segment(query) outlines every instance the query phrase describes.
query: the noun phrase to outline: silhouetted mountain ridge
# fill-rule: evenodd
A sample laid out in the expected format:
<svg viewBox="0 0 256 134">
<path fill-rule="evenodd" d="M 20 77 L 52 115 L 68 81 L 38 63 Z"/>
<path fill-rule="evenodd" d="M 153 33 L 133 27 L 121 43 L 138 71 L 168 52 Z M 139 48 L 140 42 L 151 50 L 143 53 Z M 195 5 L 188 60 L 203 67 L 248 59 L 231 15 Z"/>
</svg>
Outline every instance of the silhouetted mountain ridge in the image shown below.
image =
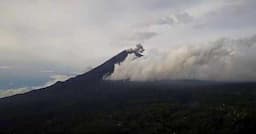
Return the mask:
<svg viewBox="0 0 256 134">
<path fill-rule="evenodd" d="M 58 82 L 51 86 L 26 93 L 0 99 L 0 134 L 24 133 L 28 134 L 41 133 L 114 133 L 122 134 L 159 133 L 173 133 L 174 131 L 178 133 L 211 133 L 245 133 L 253 131 L 256 124 L 256 98 L 256 82 L 224 82 L 193 80 L 172 80 L 143 82 L 119 81 L 104 80 L 103 78 L 113 73 L 115 64 L 121 64 L 134 49 L 122 51 L 102 64 L 88 72 L 63 82 Z"/>
</svg>

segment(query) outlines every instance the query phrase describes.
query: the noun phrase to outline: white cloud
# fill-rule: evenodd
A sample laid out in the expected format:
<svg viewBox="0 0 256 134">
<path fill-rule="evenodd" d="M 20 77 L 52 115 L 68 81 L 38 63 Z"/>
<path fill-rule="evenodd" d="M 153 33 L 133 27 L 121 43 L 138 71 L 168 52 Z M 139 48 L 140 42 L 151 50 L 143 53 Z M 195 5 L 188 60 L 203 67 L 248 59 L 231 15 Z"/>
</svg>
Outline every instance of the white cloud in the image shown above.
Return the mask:
<svg viewBox="0 0 256 134">
<path fill-rule="evenodd" d="M 0 98 L 11 96 L 17 94 L 22 94 L 31 90 L 27 88 L 18 88 L 16 89 L 10 89 L 0 90 Z"/>
<path fill-rule="evenodd" d="M 63 75 L 53 75 L 49 78 L 51 78 L 51 81 L 47 82 L 44 86 L 45 87 L 49 86 L 59 81 L 65 81 L 70 78 L 71 78 L 71 76 Z"/>
<path fill-rule="evenodd" d="M 219 7 L 225 7 L 227 2 L 218 1 L 214 2 L 210 1 L 195 0 L 191 1 L 165 0 L 145 0 L 135 1 L 121 0 L 123 1 L 115 0 L 106 1 L 98 0 L 54 1 L 45 0 L 31 1 L 21 1 L 17 0 L 11 1 L 3 0 L 0 6 L 1 12 L 0 16 L 2 20 L 0 23 L 0 60 L 4 62 L 12 62 L 25 61 L 32 65 L 34 61 L 46 62 L 44 63 L 53 62 L 57 64 L 70 66 L 81 69 L 87 64 L 95 65 L 100 62 L 95 62 L 95 59 L 102 59 L 110 56 L 124 48 L 123 44 L 128 45 L 137 41 L 146 40 L 141 38 L 146 38 L 139 33 L 161 33 L 161 29 L 154 29 L 144 30 L 139 27 L 132 26 L 143 23 L 174 23 L 181 22 L 183 23 L 191 21 L 191 18 L 195 16 L 201 16 L 211 11 L 219 10 Z M 171 28 L 166 32 L 169 36 L 182 30 L 179 28 Z M 124 38 L 131 38 L 136 41 L 130 43 L 125 40 L 120 40 Z M 185 33 L 195 33 L 189 30 L 190 28 L 189 23 L 187 27 Z M 210 11 L 198 7 L 209 7 Z M 181 40 L 182 37 L 176 37 L 174 41 Z M 157 46 L 150 42 L 152 47 Z M 169 47 L 163 43 L 163 47 Z M 1 58 L 6 56 L 7 54 L 9 58 Z M 151 35 L 149 37 L 157 37 Z M 201 21 L 201 19 L 196 21 Z"/>
<path fill-rule="evenodd" d="M 256 81 L 256 53 L 255 55 L 256 47 L 256 36 L 251 36 L 253 37 L 234 39 L 227 39 L 223 38 L 205 45 L 186 46 L 182 46 L 165 52 L 160 52 L 152 51 L 147 55 L 141 58 L 135 60 L 132 56 L 119 65 L 116 65 L 114 73 L 110 77 L 110 79 L 119 80 L 126 80 L 126 79 L 134 81 L 158 80 L 195 79 L 203 80 L 232 81 Z"/>
<path fill-rule="evenodd" d="M 0 66 L 0 70 L 4 70 L 12 68 L 9 66 Z"/>
<path fill-rule="evenodd" d="M 6 97 L 18 94 L 22 94 L 30 91 L 33 90 L 47 87 L 52 85 L 59 81 L 64 81 L 72 77 L 73 76 L 61 75 L 53 75 L 51 76 L 50 77 L 50 81 L 49 81 L 46 83 L 40 86 L 28 87 L 19 88 L 13 89 L 0 89 L 0 98 Z"/>
<path fill-rule="evenodd" d="M 42 70 L 39 72 L 46 73 L 54 73 L 56 71 L 50 70 Z"/>
<path fill-rule="evenodd" d="M 38 89 L 47 87 L 52 85 L 59 81 L 62 81 L 60 82 L 68 80 L 70 78 L 74 76 L 63 75 L 59 74 L 56 75 L 54 75 L 50 76 L 50 80 L 46 83 L 44 85 L 32 87 L 32 89 Z"/>
</svg>

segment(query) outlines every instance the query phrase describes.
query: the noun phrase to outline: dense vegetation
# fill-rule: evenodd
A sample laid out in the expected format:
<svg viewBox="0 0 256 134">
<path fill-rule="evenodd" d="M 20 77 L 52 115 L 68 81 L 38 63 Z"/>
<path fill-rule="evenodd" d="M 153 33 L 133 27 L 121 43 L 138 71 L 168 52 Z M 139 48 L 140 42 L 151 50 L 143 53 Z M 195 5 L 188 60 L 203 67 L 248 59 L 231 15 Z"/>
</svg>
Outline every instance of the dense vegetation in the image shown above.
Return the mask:
<svg viewBox="0 0 256 134">
<path fill-rule="evenodd" d="M 256 124 L 256 83 L 227 83 L 199 81 L 176 81 L 140 82 L 128 82 L 120 81 L 118 82 L 104 81 L 92 82 L 87 83 L 82 86 L 80 85 L 69 87 L 69 84 L 59 83 L 51 87 L 34 91 L 27 94 L 6 98 L 0 100 L 0 133 L 24 133 L 28 134 L 61 133 L 76 133 L 101 134 L 105 133 L 138 134 L 144 133 L 149 134 L 212 134 L 221 133 L 225 134 L 234 133 L 254 133 Z"/>
</svg>

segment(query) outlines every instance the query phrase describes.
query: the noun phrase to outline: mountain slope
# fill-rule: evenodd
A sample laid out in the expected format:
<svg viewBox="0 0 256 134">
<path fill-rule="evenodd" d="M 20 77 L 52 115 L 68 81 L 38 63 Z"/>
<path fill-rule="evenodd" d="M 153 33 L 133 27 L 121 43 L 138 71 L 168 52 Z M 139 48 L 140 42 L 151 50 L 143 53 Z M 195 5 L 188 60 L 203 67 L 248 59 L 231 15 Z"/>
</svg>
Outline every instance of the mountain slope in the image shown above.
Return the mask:
<svg viewBox="0 0 256 134">
<path fill-rule="evenodd" d="M 123 51 L 121 52 L 115 56 L 108 60 L 104 63 L 97 67 L 82 75 L 81 75 L 69 80 L 70 81 L 95 81 L 102 80 L 102 79 L 105 75 L 109 75 L 109 74 L 113 73 L 114 69 L 114 65 L 117 64 L 119 64 L 125 60 L 128 55 L 128 53 L 127 51 Z"/>
<path fill-rule="evenodd" d="M 128 55 L 128 52 L 124 50 L 115 56 L 111 58 L 102 64 L 98 66 L 90 71 L 81 75 L 75 77 L 63 82 L 58 82 L 48 87 L 31 91 L 24 94 L 20 94 L 0 99 L 0 110 L 2 107 L 2 109 L 6 106 L 11 107 L 9 106 L 15 105 L 19 106 L 20 105 L 30 105 L 34 106 L 35 103 L 40 103 L 44 105 L 50 105 L 61 102 L 67 100 L 67 98 L 76 100 L 74 99 L 85 96 L 83 95 L 85 94 L 78 94 L 83 92 L 86 93 L 91 93 L 96 91 L 91 89 L 89 90 L 88 88 L 95 86 L 102 81 L 104 76 L 106 76 L 110 74 L 114 71 L 114 68 L 115 64 L 119 64 L 125 60 Z"/>
<path fill-rule="evenodd" d="M 128 51 L 124 50 L 115 56 L 99 66 L 86 73 L 70 79 L 64 82 L 58 82 L 52 86 L 22 94 L 0 99 L 0 133 L 24 133 L 28 134 L 41 133 L 97 133 L 105 133 L 132 134 L 149 133 L 147 134 L 162 133 L 205 133 L 242 133 L 253 132 L 256 124 L 256 82 L 222 82 L 206 81 L 188 80 L 166 81 L 139 82 L 119 81 L 113 81 L 103 80 L 103 77 L 110 74 L 114 71 L 114 65 L 122 62 L 134 50 Z"/>
</svg>

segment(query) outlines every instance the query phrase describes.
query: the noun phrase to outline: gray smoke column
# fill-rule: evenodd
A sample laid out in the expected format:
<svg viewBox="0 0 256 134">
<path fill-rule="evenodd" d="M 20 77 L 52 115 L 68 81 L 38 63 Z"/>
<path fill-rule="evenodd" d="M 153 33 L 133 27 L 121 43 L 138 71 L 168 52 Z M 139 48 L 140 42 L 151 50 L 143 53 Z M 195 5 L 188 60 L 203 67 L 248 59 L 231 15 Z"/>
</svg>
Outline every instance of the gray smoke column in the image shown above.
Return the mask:
<svg viewBox="0 0 256 134">
<path fill-rule="evenodd" d="M 131 48 L 126 50 L 126 52 L 130 53 L 129 54 L 133 53 L 138 57 L 144 56 L 142 54 L 144 51 L 144 49 L 142 45 L 141 44 L 137 44 L 136 47 L 137 48 Z"/>
<path fill-rule="evenodd" d="M 229 81 L 256 81 L 256 36 L 248 38 L 236 39 L 225 39 L 225 38 L 203 45 L 184 46 L 164 52 L 159 52 L 151 51 L 145 56 L 136 59 L 135 61 L 131 54 L 124 62 L 119 65 L 116 65 L 114 73 L 108 79 L 117 80 L 146 81 L 159 80 L 167 80 L 190 79 L 206 80 Z"/>
</svg>

